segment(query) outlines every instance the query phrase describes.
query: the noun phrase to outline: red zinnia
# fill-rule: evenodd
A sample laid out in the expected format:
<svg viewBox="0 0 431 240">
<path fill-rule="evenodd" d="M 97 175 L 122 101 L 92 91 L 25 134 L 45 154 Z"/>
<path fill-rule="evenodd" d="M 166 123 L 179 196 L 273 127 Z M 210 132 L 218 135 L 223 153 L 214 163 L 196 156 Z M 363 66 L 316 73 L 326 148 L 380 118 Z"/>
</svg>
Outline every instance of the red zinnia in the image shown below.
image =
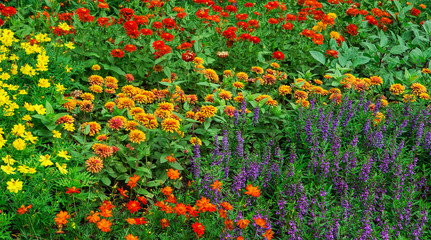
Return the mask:
<svg viewBox="0 0 431 240">
<path fill-rule="evenodd" d="M 193 230 L 198 236 L 198 238 L 202 237 L 203 233 L 204 235 L 205 230 L 205 226 L 198 222 L 195 222 L 192 226 Z"/>
<path fill-rule="evenodd" d="M 187 62 L 190 62 L 194 60 L 196 55 L 196 54 L 192 52 L 190 53 L 188 49 L 187 52 L 182 54 L 182 59 Z"/>
<path fill-rule="evenodd" d="M 273 53 L 273 58 L 279 60 L 280 60 L 280 61 L 285 59 L 285 55 L 280 51 L 277 51 Z"/>
<path fill-rule="evenodd" d="M 129 44 L 125 46 L 124 49 L 124 50 L 129 52 L 132 53 L 132 52 L 137 51 L 137 50 L 136 46 L 132 44 Z"/>
<path fill-rule="evenodd" d="M 335 58 L 338 58 L 338 51 L 331 49 L 332 50 L 327 50 L 326 53 L 328 56 L 331 56 Z"/>
<path fill-rule="evenodd" d="M 355 36 L 359 33 L 357 31 L 358 27 L 354 24 L 349 24 L 347 27 L 347 31 L 351 36 Z"/>
<path fill-rule="evenodd" d="M 70 188 L 66 187 L 68 191 L 66 191 L 66 194 L 79 193 L 81 192 L 79 191 L 80 189 L 75 187 L 74 185 L 72 188 Z"/>
<path fill-rule="evenodd" d="M 173 35 L 169 33 L 163 33 L 161 36 L 161 38 L 165 41 L 173 41 L 174 39 L 174 35 Z"/>
<path fill-rule="evenodd" d="M 119 58 L 123 58 L 124 56 L 124 51 L 120 49 L 115 49 L 111 51 L 111 55 L 115 58 L 115 57 Z"/>
</svg>

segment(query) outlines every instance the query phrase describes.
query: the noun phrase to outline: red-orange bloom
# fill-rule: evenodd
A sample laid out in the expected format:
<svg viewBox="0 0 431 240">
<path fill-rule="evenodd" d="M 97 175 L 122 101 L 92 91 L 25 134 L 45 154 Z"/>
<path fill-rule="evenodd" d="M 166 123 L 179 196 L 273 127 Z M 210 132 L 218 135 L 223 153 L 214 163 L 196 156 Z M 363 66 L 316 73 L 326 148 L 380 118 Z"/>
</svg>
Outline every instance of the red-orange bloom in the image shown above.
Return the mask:
<svg viewBox="0 0 431 240">
<path fill-rule="evenodd" d="M 19 215 L 20 214 L 21 215 L 27 212 L 28 210 L 28 209 L 32 208 L 32 205 L 30 205 L 27 207 L 26 208 L 23 204 L 17 211 Z"/>
<path fill-rule="evenodd" d="M 66 191 L 66 194 L 79 193 L 80 193 L 79 188 L 77 188 L 74 186 L 71 188 L 66 187 L 68 191 Z"/>
<path fill-rule="evenodd" d="M 132 188 L 136 187 L 137 182 L 140 180 L 140 176 L 137 176 L 135 173 L 133 177 L 129 177 L 129 181 L 127 185 L 130 186 L 131 189 L 134 189 Z"/>
<path fill-rule="evenodd" d="M 179 178 L 180 175 L 179 170 L 175 170 L 171 168 L 171 169 L 168 170 L 167 175 L 169 178 L 174 180 Z"/>
<path fill-rule="evenodd" d="M 129 203 L 127 205 L 128 208 L 131 213 L 137 212 L 140 208 L 141 209 L 140 203 L 137 201 L 129 201 Z"/>
<path fill-rule="evenodd" d="M 170 224 L 168 220 L 164 218 L 160 220 L 160 225 L 161 223 L 162 229 L 163 229 L 169 226 Z"/>
<path fill-rule="evenodd" d="M 221 187 L 223 184 L 219 181 L 218 180 L 214 182 L 211 186 L 213 190 L 217 190 L 219 192 L 221 191 Z"/>
<path fill-rule="evenodd" d="M 203 233 L 204 235 L 205 230 L 205 226 L 198 222 L 195 222 L 192 226 L 193 230 L 198 236 L 198 238 L 202 237 Z"/>
<path fill-rule="evenodd" d="M 97 223 L 98 228 L 102 231 L 104 232 L 108 232 L 111 231 L 110 227 L 112 224 L 109 220 L 103 219 L 101 221 Z"/>
<path fill-rule="evenodd" d="M 180 203 L 176 205 L 174 209 L 175 213 L 178 215 L 185 215 L 187 212 L 187 206 L 185 204 L 181 203 Z"/>
<path fill-rule="evenodd" d="M 254 197 L 259 197 L 261 193 L 259 189 L 258 190 L 258 185 L 257 187 L 253 187 L 250 183 L 249 185 L 247 185 L 246 189 L 247 191 L 245 193 L 246 195 L 250 195 Z"/>
<path fill-rule="evenodd" d="M 67 219 L 71 217 L 69 216 L 67 211 L 59 211 L 61 212 L 57 214 L 55 220 L 56 224 L 60 226 L 64 225 L 64 224 L 68 223 L 68 220 Z"/>
<path fill-rule="evenodd" d="M 120 188 L 122 189 L 118 188 L 117 189 L 123 197 L 127 198 L 129 197 L 125 194 L 129 191 L 123 189 L 123 187 Z"/>
<path fill-rule="evenodd" d="M 250 221 L 246 219 L 243 219 L 239 220 L 236 224 L 240 229 L 244 229 L 249 225 Z"/>
</svg>

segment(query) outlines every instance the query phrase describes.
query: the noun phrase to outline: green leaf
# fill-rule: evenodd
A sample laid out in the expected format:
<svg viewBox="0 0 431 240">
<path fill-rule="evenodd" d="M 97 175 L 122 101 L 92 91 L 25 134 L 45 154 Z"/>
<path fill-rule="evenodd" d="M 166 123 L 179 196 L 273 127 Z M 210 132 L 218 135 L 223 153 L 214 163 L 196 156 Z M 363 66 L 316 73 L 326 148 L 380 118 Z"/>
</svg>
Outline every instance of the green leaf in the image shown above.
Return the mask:
<svg viewBox="0 0 431 240">
<path fill-rule="evenodd" d="M 54 110 L 51 104 L 47 101 L 46 102 L 46 115 L 49 115 L 54 114 Z"/>
<path fill-rule="evenodd" d="M 164 69 L 163 67 L 163 71 L 168 78 L 171 79 L 171 71 L 169 67 L 165 67 Z"/>
<path fill-rule="evenodd" d="M 310 53 L 315 60 L 316 58 L 316 60 L 324 65 L 326 61 L 326 59 L 324 55 L 324 54 L 321 53 L 316 51 L 310 51 Z"/>
<path fill-rule="evenodd" d="M 88 135 L 91 129 L 90 125 L 89 124 L 87 125 L 86 126 L 83 133 L 86 135 Z"/>
<path fill-rule="evenodd" d="M 145 196 L 146 197 L 151 198 L 155 196 L 149 192 L 145 189 L 143 188 L 139 188 L 137 191 L 137 193 Z"/>
<path fill-rule="evenodd" d="M 410 49 L 407 47 L 402 45 L 398 45 L 394 47 L 390 50 L 391 55 L 392 54 L 400 54 L 404 53 L 407 49 Z"/>
<path fill-rule="evenodd" d="M 103 183 L 108 186 L 111 184 L 111 180 L 107 177 L 105 176 L 101 178 L 102 183 Z"/>
<path fill-rule="evenodd" d="M 355 67 L 368 63 L 370 60 L 370 58 L 361 56 L 356 58 L 355 58 L 353 62 L 353 67 Z"/>
</svg>

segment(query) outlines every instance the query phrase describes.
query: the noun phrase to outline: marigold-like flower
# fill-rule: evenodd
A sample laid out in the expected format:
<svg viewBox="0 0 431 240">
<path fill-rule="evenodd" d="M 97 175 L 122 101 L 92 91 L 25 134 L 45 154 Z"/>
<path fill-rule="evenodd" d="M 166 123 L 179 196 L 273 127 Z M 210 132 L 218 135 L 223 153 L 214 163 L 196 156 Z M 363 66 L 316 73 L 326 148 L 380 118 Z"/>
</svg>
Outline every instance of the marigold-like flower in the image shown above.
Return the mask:
<svg viewBox="0 0 431 240">
<path fill-rule="evenodd" d="M 132 130 L 129 134 L 129 138 L 131 142 L 135 143 L 139 143 L 144 141 L 146 140 L 146 136 L 145 133 L 139 130 Z"/>
<path fill-rule="evenodd" d="M 200 139 L 196 137 L 192 137 L 190 140 L 190 143 L 194 146 L 197 144 L 202 145 L 202 143 L 201 139 Z"/>
<path fill-rule="evenodd" d="M 426 93 L 427 90 L 426 87 L 419 83 L 413 83 L 410 88 L 411 88 L 411 93 L 412 93 L 417 96 L 418 96 L 422 93 Z"/>
<path fill-rule="evenodd" d="M 244 229 L 247 228 L 248 224 L 249 226 L 250 221 L 246 219 L 243 219 L 239 220 L 236 224 L 240 229 Z"/>
<path fill-rule="evenodd" d="M 108 232 L 111 231 L 110 227 L 112 224 L 109 220 L 103 219 L 101 221 L 97 223 L 98 228 L 102 231 L 104 232 Z"/>
<path fill-rule="evenodd" d="M 198 222 L 195 222 L 192 226 L 193 230 L 198 236 L 198 238 L 202 237 L 204 234 L 205 230 L 205 226 Z"/>
<path fill-rule="evenodd" d="M 294 92 L 294 96 L 296 99 L 300 99 L 304 100 L 308 98 L 308 93 L 303 91 L 297 90 Z"/>
<path fill-rule="evenodd" d="M 128 235 L 124 238 L 127 240 L 139 240 L 138 237 L 131 234 Z"/>
<path fill-rule="evenodd" d="M 93 157 L 95 156 L 91 157 L 86 161 L 86 165 L 87 171 L 91 172 L 92 173 L 98 173 L 102 170 L 103 166 L 103 160 L 98 157 Z"/>
<path fill-rule="evenodd" d="M 129 201 L 129 204 L 128 202 L 127 207 L 131 214 L 132 213 L 136 212 L 140 209 L 141 209 L 140 203 L 137 201 Z"/>
<path fill-rule="evenodd" d="M 247 191 L 245 193 L 246 195 L 250 195 L 254 197 L 259 197 L 261 193 L 259 189 L 258 190 L 258 185 L 257 187 L 253 187 L 250 183 L 249 185 L 247 185 L 246 189 Z"/>
<path fill-rule="evenodd" d="M 163 120 L 161 124 L 162 125 L 162 129 L 166 132 L 170 132 L 177 131 L 180 127 L 180 123 L 177 119 L 171 118 L 167 118 Z"/>
<path fill-rule="evenodd" d="M 292 89 L 290 86 L 286 85 L 281 85 L 279 88 L 279 95 L 285 96 L 286 95 L 291 93 Z"/>
<path fill-rule="evenodd" d="M 169 227 L 169 223 L 170 224 L 168 220 L 164 218 L 160 220 L 160 224 L 163 230 L 164 229 L 166 228 Z"/>
<path fill-rule="evenodd" d="M 201 111 L 200 111 L 205 118 L 210 118 L 216 115 L 214 114 L 217 112 L 217 108 L 211 105 L 207 105 L 209 106 L 203 106 L 201 107 Z"/>
<path fill-rule="evenodd" d="M 235 87 L 237 89 L 243 89 L 244 87 L 244 83 L 240 82 L 235 82 L 233 83 L 233 87 Z"/>
<path fill-rule="evenodd" d="M 179 170 L 175 170 L 171 168 L 167 171 L 167 176 L 171 179 L 173 180 L 178 179 L 180 175 Z"/>
<path fill-rule="evenodd" d="M 211 185 L 211 186 L 213 190 L 218 190 L 216 191 L 221 192 L 221 187 L 223 184 L 219 181 L 218 180 L 216 181 L 212 184 Z"/>
<path fill-rule="evenodd" d="M 389 89 L 389 90 L 392 94 L 393 95 L 399 95 L 404 93 L 405 88 L 406 87 L 400 84 L 393 84 Z"/>
<path fill-rule="evenodd" d="M 67 219 L 71 217 L 69 216 L 67 211 L 59 211 L 61 212 L 57 214 L 55 219 L 54 219 L 57 225 L 61 226 L 67 224 L 68 222 L 68 220 Z"/>
<path fill-rule="evenodd" d="M 222 100 L 223 99 L 227 101 L 231 99 L 232 99 L 232 93 L 229 91 L 227 91 L 225 90 L 223 88 L 219 94 L 219 96 Z"/>
<path fill-rule="evenodd" d="M 90 128 L 89 135 L 92 136 L 94 136 L 100 132 L 101 128 L 100 124 L 96 122 L 86 122 L 81 125 L 81 128 L 83 132 L 84 132 L 88 125 Z"/>
</svg>

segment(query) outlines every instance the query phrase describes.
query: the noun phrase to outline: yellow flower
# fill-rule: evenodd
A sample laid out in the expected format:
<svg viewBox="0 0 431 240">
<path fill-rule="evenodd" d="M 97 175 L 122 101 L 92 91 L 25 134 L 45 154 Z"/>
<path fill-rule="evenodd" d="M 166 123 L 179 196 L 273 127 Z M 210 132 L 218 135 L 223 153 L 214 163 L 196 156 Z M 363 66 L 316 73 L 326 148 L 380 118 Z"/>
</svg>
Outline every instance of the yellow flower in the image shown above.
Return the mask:
<svg viewBox="0 0 431 240">
<path fill-rule="evenodd" d="M 18 125 L 14 125 L 12 129 L 12 133 L 13 135 L 22 137 L 25 132 L 25 126 L 22 124 L 16 124 Z"/>
<path fill-rule="evenodd" d="M 62 93 L 63 94 L 66 89 L 62 84 L 59 83 L 55 85 L 56 87 L 56 91 Z"/>
<path fill-rule="evenodd" d="M 39 79 L 39 81 L 38 86 L 43 88 L 47 88 L 51 86 L 50 81 L 49 83 L 49 79 L 44 79 L 43 78 Z"/>
<path fill-rule="evenodd" d="M 23 186 L 23 182 L 18 179 L 16 181 L 12 178 L 11 180 L 7 182 L 7 189 L 11 192 L 18 193 L 18 191 L 21 191 Z"/>
<path fill-rule="evenodd" d="M 61 138 L 62 136 L 60 132 L 56 130 L 53 130 L 52 133 L 53 133 L 53 137 L 56 138 Z"/>
<path fill-rule="evenodd" d="M 35 111 L 40 115 L 45 115 L 46 113 L 46 109 L 42 106 L 44 105 L 37 104 L 33 106 Z"/>
<path fill-rule="evenodd" d="M 44 167 L 53 165 L 53 163 L 50 159 L 51 156 L 48 154 L 44 156 L 41 155 L 39 161 L 40 163 L 41 161 L 41 165 L 44 166 Z"/>
<path fill-rule="evenodd" d="M 335 19 L 337 18 L 337 15 L 334 13 L 328 13 L 327 16 L 332 18 Z"/>
<path fill-rule="evenodd" d="M 9 175 L 10 174 L 15 174 L 14 170 L 16 170 L 16 168 L 14 168 L 9 165 L 2 165 L 1 168 L 5 173 Z"/>
<path fill-rule="evenodd" d="M 26 148 L 26 144 L 24 140 L 20 138 L 16 139 L 13 143 L 14 148 L 18 150 L 24 150 Z"/>
<path fill-rule="evenodd" d="M 29 172 L 29 167 L 25 165 L 21 165 L 23 166 L 18 166 L 18 171 L 22 173 L 24 173 L 24 174 Z"/>
<path fill-rule="evenodd" d="M 19 90 L 19 94 L 22 95 L 26 95 L 29 93 L 25 90 Z"/>
<path fill-rule="evenodd" d="M 28 172 L 29 174 L 33 174 L 37 172 L 35 168 L 28 168 Z"/>
<path fill-rule="evenodd" d="M 69 42 L 66 44 L 64 44 L 64 46 L 70 49 L 75 49 L 74 45 L 73 47 L 73 42 Z"/>
<path fill-rule="evenodd" d="M 56 155 L 59 157 L 63 158 L 67 160 L 70 160 L 71 156 L 69 156 L 67 151 L 63 150 L 60 150 L 58 154 Z"/>
<path fill-rule="evenodd" d="M 67 64 L 65 68 L 67 73 L 70 73 L 73 69 L 73 68 L 68 66 Z"/>
<path fill-rule="evenodd" d="M 64 22 L 60 24 L 59 25 L 58 27 L 64 31 L 70 31 L 71 29 L 69 25 L 66 23 Z"/>
<path fill-rule="evenodd" d="M 10 155 L 6 155 L 6 156 L 1 159 L 5 162 L 3 163 L 5 163 L 9 165 L 12 165 L 16 162 Z"/>
<path fill-rule="evenodd" d="M 32 119 L 33 118 L 29 115 L 24 115 L 22 118 L 22 120 L 27 121 L 31 121 Z"/>
<path fill-rule="evenodd" d="M 21 66 L 20 70 L 24 75 L 28 75 L 28 76 L 32 77 L 36 75 L 36 70 L 28 64 L 23 65 L 25 66 Z"/>
<path fill-rule="evenodd" d="M 73 132 L 75 129 L 74 125 L 72 124 L 74 123 L 65 123 L 63 127 L 66 131 Z"/>
<path fill-rule="evenodd" d="M 55 164 L 60 172 L 63 174 L 67 174 L 68 172 L 66 169 L 67 165 L 65 163 L 62 165 L 61 165 L 56 162 L 56 164 Z"/>
<path fill-rule="evenodd" d="M 97 64 L 96 64 L 92 66 L 92 70 L 93 70 L 97 71 L 101 69 L 101 67 Z"/>
<path fill-rule="evenodd" d="M 24 139 L 25 140 L 30 142 L 34 144 L 35 144 L 38 139 L 37 137 L 33 136 L 31 132 L 25 132 L 23 137 Z"/>
</svg>

